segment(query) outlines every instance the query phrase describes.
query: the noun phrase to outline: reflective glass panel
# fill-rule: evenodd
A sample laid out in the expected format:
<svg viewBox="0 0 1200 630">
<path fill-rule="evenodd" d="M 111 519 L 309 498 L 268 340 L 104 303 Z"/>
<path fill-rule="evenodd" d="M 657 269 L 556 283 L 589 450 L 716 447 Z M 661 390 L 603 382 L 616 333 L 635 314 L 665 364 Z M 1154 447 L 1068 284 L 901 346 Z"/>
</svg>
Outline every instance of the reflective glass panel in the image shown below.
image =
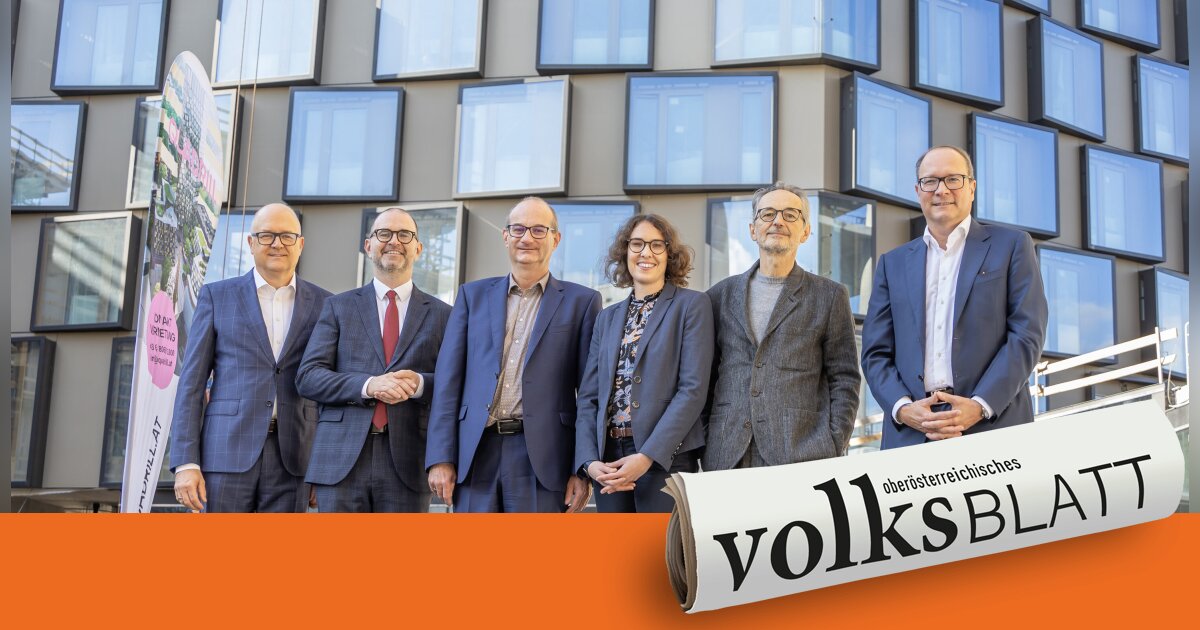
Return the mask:
<svg viewBox="0 0 1200 630">
<path fill-rule="evenodd" d="M 828 56 L 846 60 L 872 68 L 879 66 L 878 42 L 879 34 L 878 0 L 716 0 L 716 23 L 714 59 L 717 63 L 733 63 L 768 58 Z"/>
<path fill-rule="evenodd" d="M 1120 40 L 1135 40 L 1146 44 L 1143 48 L 1157 49 L 1159 45 L 1159 0 L 1081 0 L 1080 25 L 1103 35 L 1114 36 Z"/>
<path fill-rule="evenodd" d="M 1044 348 L 1045 352 L 1075 356 L 1115 344 L 1113 262 L 1111 258 L 1043 247 L 1039 247 L 1039 262 L 1049 308 L 1048 328 Z"/>
<path fill-rule="evenodd" d="M 626 298 L 630 289 L 619 289 L 610 284 L 604 273 L 604 263 L 608 250 L 620 225 L 635 213 L 635 205 L 631 203 L 552 203 L 557 214 L 562 238 L 550 261 L 550 271 L 555 277 L 593 288 L 601 293 L 605 306 Z"/>
<path fill-rule="evenodd" d="M 806 271 L 832 279 L 847 286 L 852 313 L 865 316 L 872 286 L 873 254 L 874 203 L 845 196 L 819 192 L 808 194 L 808 198 L 813 225 L 809 238 L 797 250 L 797 261 Z M 709 203 L 709 275 L 710 287 L 726 277 L 746 272 L 759 257 L 758 245 L 750 238 L 749 226 L 753 213 L 751 200 L 712 199 Z"/>
<path fill-rule="evenodd" d="M 915 53 L 917 60 L 917 77 L 915 85 L 954 93 L 995 103 L 1003 100 L 1002 52 L 1000 15 L 1001 9 L 998 0 L 917 0 L 917 33 Z"/>
<path fill-rule="evenodd" d="M 566 79 L 551 80 L 463 86 L 461 94 L 456 182 L 458 194 L 477 195 L 518 191 L 560 192 L 564 187 L 565 113 L 567 98 Z"/>
<path fill-rule="evenodd" d="M 54 75 L 54 88 L 152 88 L 158 85 L 162 43 L 165 38 L 162 31 L 165 0 L 62 0 Z"/>
<path fill-rule="evenodd" d="M 1086 205 L 1087 223 L 1087 248 L 1101 248 L 1136 258 L 1163 260 L 1164 254 L 1162 179 L 1162 165 L 1159 161 L 1087 146 L 1084 150 L 1085 170 L 1087 177 Z"/>
<path fill-rule="evenodd" d="M 976 201 L 976 216 L 985 221 L 998 222 L 1049 235 L 1058 234 L 1057 146 L 1057 135 L 1054 131 L 976 114 L 974 118 L 973 155 L 977 178 Z"/>
<path fill-rule="evenodd" d="M 650 28 L 652 3 L 648 0 L 542 0 L 541 7 L 539 66 L 561 67 L 572 66 L 647 66 L 650 62 Z"/>
<path fill-rule="evenodd" d="M 1156 321 L 1152 324 L 1163 330 L 1173 328 L 1177 329 L 1177 339 L 1163 342 L 1162 353 L 1167 354 L 1176 354 L 1175 360 L 1164 367 L 1164 371 L 1169 371 L 1175 375 L 1187 375 L 1187 355 L 1183 342 L 1191 333 L 1187 325 L 1190 320 L 1189 305 L 1189 279 L 1160 269 L 1155 269 L 1153 273 Z"/>
<path fill-rule="evenodd" d="M 254 210 L 249 209 L 244 212 L 239 211 L 222 213 L 219 216 L 213 243 L 205 274 L 204 284 L 216 281 L 241 276 L 250 271 L 254 266 L 254 260 L 246 240 L 252 229 Z"/>
<path fill-rule="evenodd" d="M 40 483 L 40 471 L 31 470 L 31 463 L 42 458 L 42 454 L 33 451 L 44 450 L 48 408 L 39 408 L 38 400 L 47 398 L 50 384 L 44 377 L 49 376 L 46 368 L 53 364 L 54 343 L 46 339 L 33 337 L 11 339 L 10 403 L 11 407 L 11 480 L 14 485 L 26 486 Z"/>
<path fill-rule="evenodd" d="M 356 90 L 338 89 L 297 89 L 292 92 L 291 128 L 289 133 L 287 173 L 284 192 L 285 198 L 328 198 L 332 199 L 359 198 L 389 199 L 397 196 L 399 123 L 402 94 L 398 87 Z"/>
<path fill-rule="evenodd" d="M 1169 159 L 1189 160 L 1189 68 L 1159 62 L 1149 57 L 1139 56 L 1137 60 L 1137 79 L 1139 94 L 1139 121 L 1139 151 L 1155 154 Z"/>
<path fill-rule="evenodd" d="M 120 487 L 123 475 L 134 362 L 135 337 L 114 338 L 110 368 L 103 449 L 101 467 L 100 486 L 105 487 Z M 165 461 L 160 471 L 159 487 L 172 485 L 174 477 Z M 173 435 L 170 433 L 164 449 L 169 453 Z"/>
<path fill-rule="evenodd" d="M 221 0 L 214 77 L 213 82 L 219 84 L 242 82 L 270 82 L 312 79 L 315 71 L 318 27 L 317 20 L 319 0 Z"/>
<path fill-rule="evenodd" d="M 877 194 L 916 206 L 918 202 L 915 190 L 915 163 L 918 157 L 929 148 L 931 108 L 929 101 L 887 85 L 856 75 L 847 79 L 853 82 L 853 89 L 849 92 L 855 117 L 850 137 L 842 140 L 853 144 L 842 147 L 854 160 L 850 167 L 853 171 L 853 186 L 842 186 L 866 194 Z"/>
<path fill-rule="evenodd" d="M 628 99 L 626 187 L 754 188 L 771 183 L 774 171 L 774 125 L 775 75 L 746 75 L 712 74 L 676 76 L 630 75 Z"/>
<path fill-rule="evenodd" d="M 84 104 L 71 102 L 53 103 L 25 103 L 15 102 L 11 106 L 12 199 L 12 209 L 50 209 L 73 210 L 74 206 L 79 147 L 82 131 Z"/>
<path fill-rule="evenodd" d="M 124 314 L 129 253 L 127 235 L 131 218 L 127 216 L 78 220 L 43 221 L 39 254 L 34 326 L 46 327 L 84 325 L 120 325 Z"/>
<path fill-rule="evenodd" d="M 1041 18 L 1041 59 L 1032 59 L 1030 63 L 1040 63 L 1041 75 L 1041 103 L 1031 103 L 1031 110 L 1041 109 L 1044 121 L 1067 126 L 1066 130 L 1076 133 L 1081 132 L 1101 138 L 1105 133 L 1102 48 L 1100 43 L 1073 30 Z M 1030 36 L 1036 36 L 1036 29 L 1031 29 Z"/>
<path fill-rule="evenodd" d="M 418 0 L 379 0 L 379 21 L 374 74 L 379 78 L 448 73 L 478 72 L 480 21 L 483 0 L 444 0 L 437 2 Z"/>
</svg>

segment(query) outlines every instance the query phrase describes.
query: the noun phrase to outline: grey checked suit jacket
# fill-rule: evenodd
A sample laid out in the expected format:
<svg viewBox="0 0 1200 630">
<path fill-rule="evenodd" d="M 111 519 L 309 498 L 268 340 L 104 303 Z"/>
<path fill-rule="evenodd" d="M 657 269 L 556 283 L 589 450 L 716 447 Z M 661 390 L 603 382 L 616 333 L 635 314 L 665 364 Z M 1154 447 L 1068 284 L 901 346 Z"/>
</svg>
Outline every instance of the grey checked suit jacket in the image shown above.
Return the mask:
<svg viewBox="0 0 1200 630">
<path fill-rule="evenodd" d="M 376 400 L 362 398 L 362 388 L 368 377 L 405 368 L 420 373 L 424 379 L 423 397 L 388 406 L 388 440 L 397 475 L 412 492 L 428 493 L 424 462 L 430 403 L 434 390 L 435 365 L 451 307 L 414 287 L 393 356 L 384 358 L 381 329 L 373 282 L 361 287 L 329 298 L 314 329 L 298 373 L 297 387 L 303 395 L 324 404 L 319 417 L 306 482 L 333 486 L 345 478 L 357 460 L 367 439 Z"/>
<path fill-rule="evenodd" d="M 753 437 L 758 451 L 770 466 L 838 456 L 845 453 L 857 412 L 861 379 L 858 367 L 853 318 L 846 287 L 831 280 L 808 273 L 796 265 L 789 276 L 772 313 L 761 345 L 756 344 L 749 330 L 747 293 L 751 275 L 758 271 L 758 261 L 746 273 L 723 280 L 707 291 L 714 310 L 717 338 L 710 404 L 706 417 L 707 435 L 702 464 L 705 470 L 729 469 L 738 464 Z"/>
</svg>

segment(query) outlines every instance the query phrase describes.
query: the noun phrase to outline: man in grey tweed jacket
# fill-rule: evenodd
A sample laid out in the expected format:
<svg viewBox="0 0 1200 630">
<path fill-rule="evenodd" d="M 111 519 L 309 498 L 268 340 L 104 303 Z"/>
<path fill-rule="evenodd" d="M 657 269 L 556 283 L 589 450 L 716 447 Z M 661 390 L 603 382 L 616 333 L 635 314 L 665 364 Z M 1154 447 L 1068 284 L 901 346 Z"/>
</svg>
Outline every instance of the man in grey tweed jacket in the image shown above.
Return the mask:
<svg viewBox="0 0 1200 630">
<path fill-rule="evenodd" d="M 810 213 L 804 190 L 778 182 L 753 194 L 754 217 L 750 225 L 752 239 L 758 244 L 760 259 L 746 273 L 725 279 L 707 291 L 714 310 L 717 338 L 709 406 L 704 418 L 707 434 L 702 464 L 705 471 L 785 464 L 844 455 L 858 408 L 860 383 L 853 320 L 847 289 L 839 283 L 804 271 L 796 262 L 797 249 L 811 234 Z"/>
</svg>

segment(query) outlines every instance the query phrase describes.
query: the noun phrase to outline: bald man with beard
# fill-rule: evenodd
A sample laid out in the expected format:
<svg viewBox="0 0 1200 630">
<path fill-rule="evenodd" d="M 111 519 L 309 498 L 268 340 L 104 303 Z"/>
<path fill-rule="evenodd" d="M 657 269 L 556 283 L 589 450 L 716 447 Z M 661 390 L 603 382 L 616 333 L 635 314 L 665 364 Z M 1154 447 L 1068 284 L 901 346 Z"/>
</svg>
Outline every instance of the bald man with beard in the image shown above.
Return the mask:
<svg viewBox="0 0 1200 630">
<path fill-rule="evenodd" d="M 254 269 L 242 276 L 204 285 L 198 296 L 175 400 L 171 460 L 177 501 L 194 512 L 303 512 L 310 500 L 304 482 L 317 416 L 316 403 L 301 398 L 294 381 L 306 344 L 329 292 L 296 276 L 295 270 L 305 243 L 297 213 L 285 204 L 268 204 L 256 212 L 247 242 L 254 259 Z M 211 376 L 210 398 L 205 405 L 205 390 Z"/>
</svg>

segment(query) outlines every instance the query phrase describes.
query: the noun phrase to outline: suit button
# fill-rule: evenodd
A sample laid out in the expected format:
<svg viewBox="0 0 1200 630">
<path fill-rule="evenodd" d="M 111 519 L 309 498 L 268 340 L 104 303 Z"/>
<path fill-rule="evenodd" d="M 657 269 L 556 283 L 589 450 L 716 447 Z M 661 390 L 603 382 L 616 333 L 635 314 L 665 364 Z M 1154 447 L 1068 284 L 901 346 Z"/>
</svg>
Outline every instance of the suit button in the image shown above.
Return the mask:
<svg viewBox="0 0 1200 630">
<path fill-rule="evenodd" d="M 281 374 L 282 369 L 277 367 L 275 370 L 275 374 Z"/>
<path fill-rule="evenodd" d="M 749 421 L 745 421 L 744 424 L 744 428 L 751 428 L 751 422 Z"/>
<path fill-rule="evenodd" d="M 271 407 L 273 406 L 273 402 L 271 401 L 267 401 L 266 404 L 267 407 Z"/>
<path fill-rule="evenodd" d="M 764 367 L 764 363 L 760 362 L 756 362 L 755 365 L 756 368 L 760 368 Z"/>
<path fill-rule="evenodd" d="M 752 390 L 751 393 L 752 397 L 758 397 L 761 393 L 760 391 L 756 390 Z"/>
<path fill-rule="evenodd" d="M 640 384 L 642 380 L 640 376 L 641 375 L 635 375 L 633 378 L 633 383 L 638 384 Z"/>
<path fill-rule="evenodd" d="M 633 401 L 632 403 L 632 407 L 636 409 L 641 407 L 638 401 Z"/>
</svg>

